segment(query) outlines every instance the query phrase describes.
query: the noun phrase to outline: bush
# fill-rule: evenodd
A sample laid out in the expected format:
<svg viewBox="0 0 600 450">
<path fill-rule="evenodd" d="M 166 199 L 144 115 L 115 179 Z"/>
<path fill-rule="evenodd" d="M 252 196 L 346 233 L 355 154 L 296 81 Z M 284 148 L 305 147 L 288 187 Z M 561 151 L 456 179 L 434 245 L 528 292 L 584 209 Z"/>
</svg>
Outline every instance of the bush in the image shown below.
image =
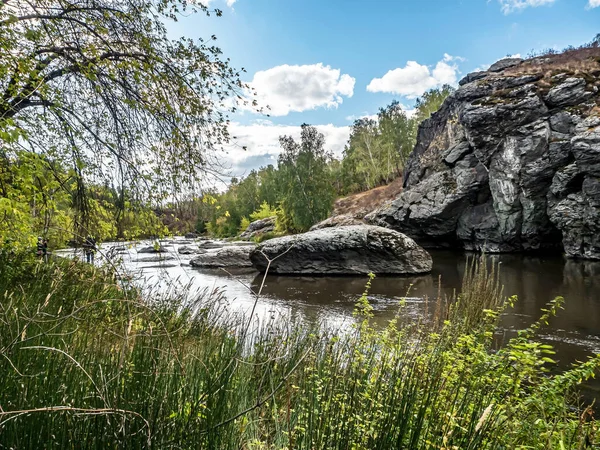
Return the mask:
<svg viewBox="0 0 600 450">
<path fill-rule="evenodd" d="M 242 217 L 240 224 L 239 231 L 241 233 L 243 233 L 247 229 L 251 222 L 250 221 L 247 217 Z"/>
<path fill-rule="evenodd" d="M 276 211 L 272 209 L 271 209 L 270 205 L 266 202 L 263 202 L 258 210 L 257 210 L 250 215 L 250 219 L 251 221 L 255 221 L 264 219 L 276 216 Z"/>
</svg>

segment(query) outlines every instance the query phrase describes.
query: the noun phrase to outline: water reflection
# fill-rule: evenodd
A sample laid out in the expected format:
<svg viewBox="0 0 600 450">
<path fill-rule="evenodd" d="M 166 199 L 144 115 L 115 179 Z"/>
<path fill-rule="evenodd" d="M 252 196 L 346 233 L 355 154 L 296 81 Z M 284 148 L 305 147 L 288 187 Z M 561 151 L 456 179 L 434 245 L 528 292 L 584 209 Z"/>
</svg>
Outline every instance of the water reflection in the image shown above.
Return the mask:
<svg viewBox="0 0 600 450">
<path fill-rule="evenodd" d="M 488 255 L 488 261 L 500 264 L 500 280 L 506 295 L 518 295 L 514 310 L 509 311 L 500 319 L 506 339 L 538 318 L 546 303 L 557 296 L 565 297 L 564 309 L 541 332 L 544 339 L 553 343 L 557 350 L 560 367 L 566 367 L 576 360 L 584 360 L 592 353 L 600 353 L 600 262 L 567 260 L 558 256 Z M 334 327 L 345 327 L 354 321 L 352 314 L 356 302 L 365 289 L 368 277 L 309 277 L 267 276 L 261 297 L 256 306 L 256 316 L 261 319 L 277 318 L 293 322 L 318 321 Z M 258 292 L 264 276 L 252 271 L 199 270 L 189 266 L 190 256 L 178 255 L 177 250 L 185 241 L 173 240 L 164 258 L 143 259 L 154 255 L 138 254 L 135 245 L 117 247 L 125 269 L 140 276 L 139 281 L 146 286 L 171 289 L 175 286 L 190 286 L 194 292 L 206 289 L 220 289 L 226 298 L 230 309 L 245 315 L 254 307 L 255 297 L 251 291 Z M 434 266 L 431 274 L 417 277 L 378 277 L 373 281 L 369 296 L 377 323 L 384 325 L 397 314 L 400 301 L 406 299 L 402 314 L 405 320 L 415 320 L 434 310 L 437 297 L 449 298 L 460 290 L 468 255 L 446 251 L 432 251 Z M 600 392 L 600 382 L 589 387 Z"/>
</svg>

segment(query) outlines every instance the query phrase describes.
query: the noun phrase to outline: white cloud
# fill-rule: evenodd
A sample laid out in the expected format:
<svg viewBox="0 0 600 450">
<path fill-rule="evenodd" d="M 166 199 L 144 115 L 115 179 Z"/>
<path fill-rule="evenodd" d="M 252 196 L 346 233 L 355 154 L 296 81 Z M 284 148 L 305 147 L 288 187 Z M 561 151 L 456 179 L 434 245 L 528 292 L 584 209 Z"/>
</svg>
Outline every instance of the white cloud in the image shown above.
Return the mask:
<svg viewBox="0 0 600 450">
<path fill-rule="evenodd" d="M 206 7 L 210 7 L 214 2 L 216 0 L 200 0 L 200 3 L 206 6 Z M 226 3 L 228 7 L 232 8 L 234 4 L 235 4 L 237 0 L 226 0 Z"/>
<path fill-rule="evenodd" d="M 456 85 L 459 71 L 456 62 L 463 62 L 464 58 L 444 54 L 444 58 L 436 64 L 433 69 L 425 65 L 420 64 L 415 61 L 408 61 L 404 68 L 398 68 L 388 71 L 382 78 L 374 78 L 367 87 L 367 91 L 372 92 L 383 92 L 397 94 L 411 98 L 415 98 L 421 95 L 428 90 L 434 88 L 439 87 L 445 84 Z"/>
<path fill-rule="evenodd" d="M 600 0 L 589 0 L 588 7 L 589 8 L 591 9 L 592 8 L 600 7 Z"/>
<path fill-rule="evenodd" d="M 264 71 L 257 71 L 249 85 L 255 89 L 257 94 L 256 99 L 261 107 L 270 106 L 269 114 L 276 116 L 284 116 L 292 112 L 300 112 L 314 109 L 320 107 L 335 108 L 343 102 L 343 97 L 352 97 L 355 83 L 355 79 L 347 74 L 341 74 L 340 70 L 319 63 L 311 65 L 280 65 Z"/>
<path fill-rule="evenodd" d="M 499 0 L 503 14 L 509 14 L 513 12 L 522 10 L 528 7 L 536 7 L 545 5 L 549 5 L 555 2 L 555 0 Z M 598 0 L 590 0 L 590 2 L 598 2 Z"/>
<path fill-rule="evenodd" d="M 238 176 L 246 175 L 250 170 L 271 164 L 276 165 L 278 156 L 282 150 L 279 144 L 279 136 L 288 135 L 300 140 L 301 126 L 279 125 L 267 120 L 258 120 L 248 126 L 233 122 L 229 129 L 233 141 L 225 149 L 228 153 L 226 159 L 232 173 Z M 325 137 L 325 149 L 340 158 L 349 137 L 350 131 L 350 126 L 335 126 L 331 124 L 316 125 L 316 127 Z"/>
</svg>

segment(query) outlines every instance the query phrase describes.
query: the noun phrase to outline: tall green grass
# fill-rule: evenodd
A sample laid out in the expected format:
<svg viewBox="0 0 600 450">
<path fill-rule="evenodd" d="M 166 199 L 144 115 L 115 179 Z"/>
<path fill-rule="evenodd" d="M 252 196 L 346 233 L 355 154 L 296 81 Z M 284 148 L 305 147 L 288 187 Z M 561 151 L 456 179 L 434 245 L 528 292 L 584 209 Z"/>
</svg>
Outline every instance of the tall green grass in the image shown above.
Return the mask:
<svg viewBox="0 0 600 450">
<path fill-rule="evenodd" d="M 246 330 L 247 319 L 230 317 L 204 299 L 183 305 L 183 298 L 140 298 L 137 290 L 122 287 L 111 273 L 61 259 L 45 265 L 28 258 L 0 255 L 0 448 L 23 449 L 53 448 L 68 449 L 106 448 L 203 449 L 567 449 L 600 448 L 600 439 L 592 409 L 578 404 L 576 390 L 579 383 L 596 373 L 600 365 L 599 356 L 558 375 L 548 374 L 552 349 L 535 339 L 538 328 L 560 307 L 561 299 L 553 301 L 540 320 L 496 351 L 493 344 L 498 317 L 515 299 L 503 300 L 495 269 L 475 261 L 467 270 L 462 293 L 447 302 L 438 299 L 434 317 L 413 324 L 402 319 L 403 305 L 399 304 L 398 317 L 384 329 L 374 327 L 367 292 L 357 302 L 355 326 L 343 333 L 293 323 L 266 323 L 259 329 Z"/>
</svg>

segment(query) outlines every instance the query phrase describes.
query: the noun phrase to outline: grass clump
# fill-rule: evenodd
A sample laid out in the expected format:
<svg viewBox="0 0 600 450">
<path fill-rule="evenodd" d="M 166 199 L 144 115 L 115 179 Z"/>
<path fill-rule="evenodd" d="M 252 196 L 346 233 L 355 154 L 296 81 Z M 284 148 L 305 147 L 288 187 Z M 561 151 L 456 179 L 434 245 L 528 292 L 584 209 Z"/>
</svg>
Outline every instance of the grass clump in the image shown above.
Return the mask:
<svg viewBox="0 0 600 450">
<path fill-rule="evenodd" d="M 551 303 L 540 320 L 495 351 L 493 342 L 499 314 L 515 300 L 503 301 L 495 272 L 483 263 L 473 263 L 468 269 L 462 293 L 453 302 L 439 303 L 434 320 L 411 324 L 403 320 L 401 303 L 397 318 L 384 329 L 374 327 L 367 289 L 357 304 L 354 326 L 345 334 L 299 324 L 269 323 L 253 329 L 245 328 L 248 321 L 220 315 L 218 309 L 200 301 L 183 304 L 182 299 L 140 298 L 138 291 L 121 286 L 111 273 L 65 261 L 41 264 L 29 259 L 0 257 L 0 393 L 0 448 L 313 449 L 494 449 L 597 448 L 600 443 L 592 409 L 577 406 L 575 391 L 578 384 L 598 371 L 599 356 L 558 375 L 548 374 L 552 349 L 536 340 L 537 329 L 561 306 L 561 298 Z"/>
</svg>

